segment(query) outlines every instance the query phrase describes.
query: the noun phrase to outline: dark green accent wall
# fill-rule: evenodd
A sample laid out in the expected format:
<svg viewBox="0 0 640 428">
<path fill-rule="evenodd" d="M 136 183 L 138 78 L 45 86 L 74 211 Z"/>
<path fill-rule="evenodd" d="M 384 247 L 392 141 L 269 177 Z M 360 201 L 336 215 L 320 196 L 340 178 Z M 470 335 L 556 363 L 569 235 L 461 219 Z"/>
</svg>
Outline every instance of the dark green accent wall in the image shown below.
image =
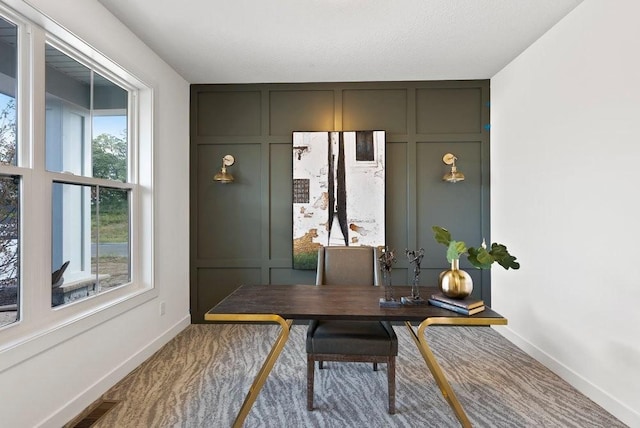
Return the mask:
<svg viewBox="0 0 640 428">
<path fill-rule="evenodd" d="M 490 243 L 489 218 L 489 80 L 475 81 L 373 82 L 276 84 L 192 85 L 190 113 L 190 279 L 192 323 L 203 322 L 204 313 L 242 283 L 289 284 L 315 282 L 315 271 L 292 270 L 292 131 L 386 130 L 386 242 L 400 255 L 393 271 L 393 284 L 410 284 L 412 271 L 404 255 L 404 249 L 426 248 L 420 278 L 422 285 L 436 285 L 439 272 L 447 268 L 445 248 L 432 239 L 431 225 L 447 227 L 455 238 L 476 246 L 485 238 Z M 490 302 L 490 273 L 472 268 L 464 259 L 461 264 L 474 279 L 474 296 Z M 448 170 L 441 157 L 449 151 L 458 157 L 457 165 L 467 180 L 454 184 L 443 182 L 440 177 Z M 225 154 L 233 154 L 237 163 L 228 169 L 236 179 L 234 183 L 223 185 L 212 181 Z"/>
</svg>

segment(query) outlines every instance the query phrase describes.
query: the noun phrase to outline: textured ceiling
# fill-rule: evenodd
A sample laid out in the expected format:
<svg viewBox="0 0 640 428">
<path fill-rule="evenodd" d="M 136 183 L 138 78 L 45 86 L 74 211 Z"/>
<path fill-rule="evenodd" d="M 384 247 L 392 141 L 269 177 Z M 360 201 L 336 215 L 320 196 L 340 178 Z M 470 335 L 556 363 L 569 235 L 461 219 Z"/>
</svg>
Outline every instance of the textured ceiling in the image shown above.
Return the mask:
<svg viewBox="0 0 640 428">
<path fill-rule="evenodd" d="M 98 0 L 190 83 L 254 83 L 478 79 L 490 78 L 578 5 L 581 0 L 248 0 Z"/>
</svg>

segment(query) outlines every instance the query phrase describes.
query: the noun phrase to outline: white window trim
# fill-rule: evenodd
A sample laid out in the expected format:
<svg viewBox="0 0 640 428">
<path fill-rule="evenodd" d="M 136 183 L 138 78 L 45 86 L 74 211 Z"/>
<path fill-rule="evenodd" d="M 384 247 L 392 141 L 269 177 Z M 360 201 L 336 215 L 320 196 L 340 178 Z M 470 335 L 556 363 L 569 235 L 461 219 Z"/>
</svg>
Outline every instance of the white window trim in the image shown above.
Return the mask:
<svg viewBox="0 0 640 428">
<path fill-rule="evenodd" d="M 0 328 L 0 372 L 30 357 L 116 317 L 158 296 L 158 291 L 154 287 L 154 198 L 153 143 L 154 91 L 151 87 L 53 21 L 24 2 L 9 1 L 14 10 L 0 2 L 0 13 L 18 26 L 19 39 L 18 60 L 18 136 L 21 146 L 19 166 L 0 166 L 1 173 L 22 176 L 21 261 L 21 320 Z M 132 283 L 89 298 L 55 308 L 51 308 L 51 245 L 47 245 L 51 238 L 51 185 L 41 185 L 57 180 L 70 180 L 69 175 L 47 172 L 44 168 L 45 42 L 70 53 L 73 58 L 87 64 L 97 72 L 129 91 L 129 116 L 128 131 L 129 139 L 138 150 L 129 156 L 131 180 L 133 184 L 131 230 L 131 265 L 138 267 L 132 270 Z M 90 178 L 89 182 L 116 187 L 112 181 Z M 131 184 L 121 183 L 118 187 L 128 188 Z M 35 141 L 33 146 L 24 142 Z"/>
</svg>

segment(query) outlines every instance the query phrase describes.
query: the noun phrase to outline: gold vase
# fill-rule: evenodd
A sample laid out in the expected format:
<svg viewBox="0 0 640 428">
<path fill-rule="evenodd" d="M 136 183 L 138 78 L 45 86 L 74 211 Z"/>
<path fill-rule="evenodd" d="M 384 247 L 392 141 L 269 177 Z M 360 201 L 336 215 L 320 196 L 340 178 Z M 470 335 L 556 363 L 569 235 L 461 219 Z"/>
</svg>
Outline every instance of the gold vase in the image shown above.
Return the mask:
<svg viewBox="0 0 640 428">
<path fill-rule="evenodd" d="M 462 299 L 470 295 L 473 289 L 473 284 L 471 276 L 465 271 L 459 269 L 459 259 L 456 259 L 451 262 L 451 269 L 441 272 L 439 279 L 439 287 L 444 295 L 451 298 Z"/>
</svg>

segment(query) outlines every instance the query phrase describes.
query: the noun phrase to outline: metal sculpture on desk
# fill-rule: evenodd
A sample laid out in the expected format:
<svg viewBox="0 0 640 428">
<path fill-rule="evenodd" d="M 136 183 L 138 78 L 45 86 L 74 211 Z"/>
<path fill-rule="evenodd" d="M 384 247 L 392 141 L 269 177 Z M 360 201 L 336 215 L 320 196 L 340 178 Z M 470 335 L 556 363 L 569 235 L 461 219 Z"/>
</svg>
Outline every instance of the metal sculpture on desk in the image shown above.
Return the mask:
<svg viewBox="0 0 640 428">
<path fill-rule="evenodd" d="M 381 250 L 381 254 L 379 257 L 380 267 L 383 277 L 383 284 L 385 293 L 385 297 L 380 299 L 379 303 L 381 307 L 397 307 L 402 304 L 394 298 L 393 294 L 391 276 L 392 265 L 397 261 L 393 250 L 390 250 L 388 246 L 383 247 Z"/>
<path fill-rule="evenodd" d="M 405 253 L 409 261 L 414 267 L 413 271 L 414 275 L 412 283 L 411 296 L 402 297 L 401 300 L 403 304 L 425 304 L 428 302 L 424 299 L 420 297 L 419 284 L 420 265 L 424 255 L 424 249 L 420 247 L 420 249 L 416 251 L 414 250 L 410 251 L 406 248 Z"/>
</svg>

